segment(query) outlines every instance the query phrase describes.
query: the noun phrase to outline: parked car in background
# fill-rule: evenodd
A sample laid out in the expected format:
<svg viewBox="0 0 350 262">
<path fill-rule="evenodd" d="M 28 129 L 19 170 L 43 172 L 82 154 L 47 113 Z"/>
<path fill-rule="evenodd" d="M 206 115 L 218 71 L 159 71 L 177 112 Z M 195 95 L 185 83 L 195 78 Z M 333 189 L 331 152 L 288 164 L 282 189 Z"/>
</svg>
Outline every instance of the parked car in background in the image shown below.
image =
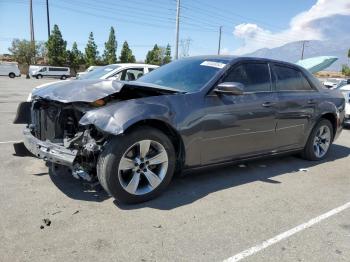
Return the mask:
<svg viewBox="0 0 350 262">
<path fill-rule="evenodd" d="M 19 68 L 17 63 L 9 62 L 3 62 L 1 63 L 0 64 L 0 75 L 3 76 L 7 76 L 11 78 L 20 77 L 21 75 Z"/>
<path fill-rule="evenodd" d="M 323 84 L 324 86 L 331 89 L 332 88 L 336 87 L 343 79 L 339 78 L 329 78 L 327 79 L 323 82 Z"/>
<path fill-rule="evenodd" d="M 44 65 L 30 65 L 29 68 L 28 72 L 29 70 L 29 75 L 32 76 L 33 72 L 40 70 L 43 66 Z"/>
<path fill-rule="evenodd" d="M 27 123 L 24 133 L 24 145 L 36 156 L 46 161 L 52 174 L 69 172 L 75 177 L 92 181 L 98 179 L 103 188 L 120 202 L 135 203 L 149 200 L 162 192 L 170 182 L 175 171 L 186 171 L 255 158 L 288 153 L 301 153 L 304 158 L 310 160 L 323 160 L 327 155 L 331 145 L 341 132 L 344 118 L 344 97 L 336 90 L 328 90 L 305 69 L 293 64 L 269 59 L 226 56 L 201 56 L 176 60 L 132 82 L 92 79 L 77 81 L 57 82 L 33 92 L 33 101 L 20 103 L 15 123 Z"/>
<path fill-rule="evenodd" d="M 76 78 L 78 78 L 96 69 L 102 67 L 100 66 L 90 66 L 83 72 L 79 72 L 76 74 Z"/>
<path fill-rule="evenodd" d="M 77 80 L 92 79 L 108 79 L 112 80 L 131 81 L 135 80 L 147 73 L 159 67 L 160 66 L 145 64 L 132 64 L 134 63 L 126 64 L 113 64 L 97 68 L 87 73 L 76 78 Z M 26 101 L 31 101 L 32 97 L 32 92 L 41 88 L 48 86 L 50 84 L 45 84 L 35 87 L 28 97 Z"/>
<path fill-rule="evenodd" d="M 44 78 L 42 77 L 58 78 L 62 80 L 64 80 L 70 77 L 70 68 L 68 67 L 47 66 L 41 66 L 41 67 L 37 69 L 32 71 L 31 76 L 36 78 L 39 79 Z"/>
<path fill-rule="evenodd" d="M 340 82 L 334 87 L 333 88 L 333 89 L 337 89 L 341 88 L 341 87 L 346 85 L 350 85 L 350 79 L 344 79 L 340 80 Z"/>
<path fill-rule="evenodd" d="M 336 88 L 333 89 L 340 91 L 343 95 L 345 99 L 345 116 L 344 123 L 348 128 L 350 125 L 350 79 L 346 79 L 348 80 L 344 80 L 339 83 Z"/>
<path fill-rule="evenodd" d="M 137 79 L 146 74 L 159 67 L 160 66 L 154 65 L 145 64 L 127 63 L 120 63 L 118 64 L 112 64 L 105 66 L 99 68 L 88 73 L 78 77 L 78 79 L 108 79 L 128 81 L 132 81 Z"/>
</svg>

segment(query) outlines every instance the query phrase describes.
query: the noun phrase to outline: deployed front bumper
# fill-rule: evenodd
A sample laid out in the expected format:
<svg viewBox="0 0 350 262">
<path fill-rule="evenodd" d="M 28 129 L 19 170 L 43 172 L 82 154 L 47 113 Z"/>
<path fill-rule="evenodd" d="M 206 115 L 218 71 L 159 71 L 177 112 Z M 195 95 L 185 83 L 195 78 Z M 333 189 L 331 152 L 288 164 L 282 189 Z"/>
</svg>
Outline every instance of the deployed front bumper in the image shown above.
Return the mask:
<svg viewBox="0 0 350 262">
<path fill-rule="evenodd" d="M 74 161 L 77 155 L 78 150 L 68 149 L 63 146 L 52 143 L 48 141 L 42 141 L 33 136 L 28 128 L 23 130 L 24 138 L 24 143 L 27 149 L 36 156 L 47 161 L 67 166 L 73 166 Z"/>
</svg>

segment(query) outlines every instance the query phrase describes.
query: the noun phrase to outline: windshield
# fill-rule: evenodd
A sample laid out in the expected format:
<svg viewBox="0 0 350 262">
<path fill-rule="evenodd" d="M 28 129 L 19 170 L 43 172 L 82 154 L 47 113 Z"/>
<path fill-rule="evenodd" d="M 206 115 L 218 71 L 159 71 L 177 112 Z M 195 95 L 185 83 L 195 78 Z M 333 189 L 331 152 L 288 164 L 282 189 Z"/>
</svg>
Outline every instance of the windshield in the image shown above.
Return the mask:
<svg viewBox="0 0 350 262">
<path fill-rule="evenodd" d="M 79 79 L 99 79 L 108 73 L 115 69 L 121 67 L 118 65 L 108 65 L 100 68 L 96 68 L 96 69 L 91 71 L 84 75 L 79 76 Z"/>
<path fill-rule="evenodd" d="M 169 87 L 180 91 L 189 92 L 193 92 L 198 91 L 219 71 L 231 60 L 222 58 L 217 59 L 213 58 L 213 59 L 210 58 L 206 59 L 201 57 L 199 58 L 189 58 L 181 59 L 160 67 L 158 69 L 151 72 L 143 76 L 135 81 L 139 82 L 155 84 L 160 86 Z"/>
</svg>

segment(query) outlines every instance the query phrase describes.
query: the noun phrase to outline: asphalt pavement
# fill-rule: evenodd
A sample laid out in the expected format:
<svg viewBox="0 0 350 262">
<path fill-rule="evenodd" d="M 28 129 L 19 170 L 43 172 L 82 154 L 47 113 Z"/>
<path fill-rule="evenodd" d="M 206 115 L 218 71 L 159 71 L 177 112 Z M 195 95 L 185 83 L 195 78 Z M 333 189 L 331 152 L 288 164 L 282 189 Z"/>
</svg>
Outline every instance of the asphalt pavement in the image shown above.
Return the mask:
<svg viewBox="0 0 350 262">
<path fill-rule="evenodd" d="M 33 79 L 0 77 L 0 230 L 0 261 L 66 261 L 224 261 L 311 261 L 350 261 L 350 130 L 345 130 L 332 147 L 328 158 L 321 162 L 308 162 L 296 156 L 288 156 L 256 161 L 224 168 L 218 168 L 174 179 L 168 189 L 158 199 L 137 205 L 119 205 L 100 188 L 94 188 L 70 176 L 49 176 L 44 161 L 14 152 L 13 143 L 21 143 L 23 126 L 12 124 L 18 103 L 25 100 L 33 87 L 47 82 L 61 80 Z"/>
</svg>

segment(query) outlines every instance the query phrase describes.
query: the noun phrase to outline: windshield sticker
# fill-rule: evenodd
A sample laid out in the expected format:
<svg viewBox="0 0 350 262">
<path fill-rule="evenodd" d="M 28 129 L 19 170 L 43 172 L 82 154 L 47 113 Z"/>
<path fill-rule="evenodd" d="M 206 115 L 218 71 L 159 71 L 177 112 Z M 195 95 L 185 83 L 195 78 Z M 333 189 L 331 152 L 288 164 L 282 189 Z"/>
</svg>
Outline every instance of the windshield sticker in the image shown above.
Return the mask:
<svg viewBox="0 0 350 262">
<path fill-rule="evenodd" d="M 204 66 L 208 66 L 223 69 L 221 68 L 225 67 L 226 64 L 219 62 L 207 61 L 205 61 L 200 64 L 200 65 Z"/>
</svg>

